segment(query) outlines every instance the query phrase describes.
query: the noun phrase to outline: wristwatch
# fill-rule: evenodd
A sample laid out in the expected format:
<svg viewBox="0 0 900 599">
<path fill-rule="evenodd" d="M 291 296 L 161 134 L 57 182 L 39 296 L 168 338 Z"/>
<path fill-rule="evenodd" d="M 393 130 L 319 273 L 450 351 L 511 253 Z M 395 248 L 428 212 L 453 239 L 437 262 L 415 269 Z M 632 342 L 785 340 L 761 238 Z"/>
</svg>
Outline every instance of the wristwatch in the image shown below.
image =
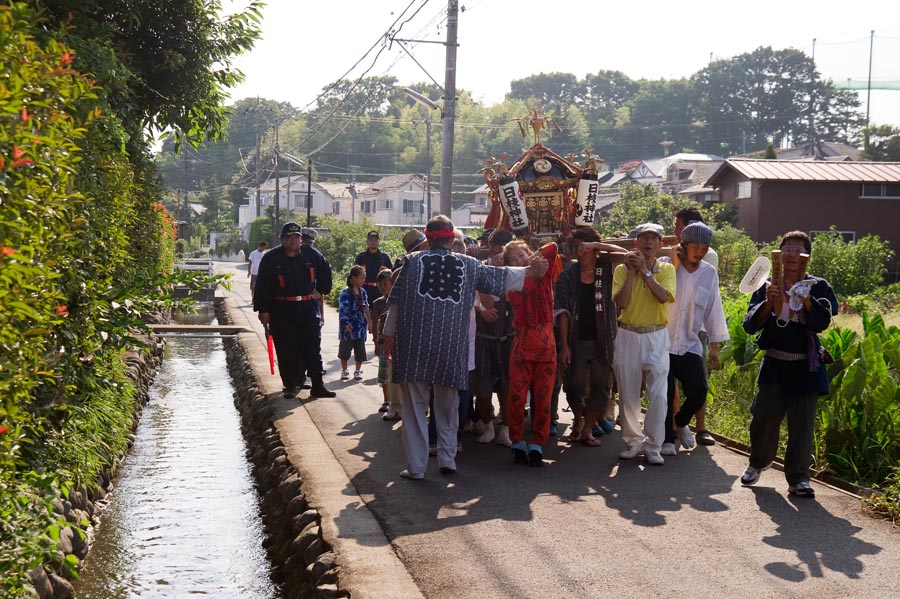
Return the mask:
<svg viewBox="0 0 900 599">
<path fill-rule="evenodd" d="M 650 272 L 649 270 L 645 272 L 644 271 L 643 276 L 646 278 L 651 278 L 653 274 L 651 270 Z"/>
</svg>

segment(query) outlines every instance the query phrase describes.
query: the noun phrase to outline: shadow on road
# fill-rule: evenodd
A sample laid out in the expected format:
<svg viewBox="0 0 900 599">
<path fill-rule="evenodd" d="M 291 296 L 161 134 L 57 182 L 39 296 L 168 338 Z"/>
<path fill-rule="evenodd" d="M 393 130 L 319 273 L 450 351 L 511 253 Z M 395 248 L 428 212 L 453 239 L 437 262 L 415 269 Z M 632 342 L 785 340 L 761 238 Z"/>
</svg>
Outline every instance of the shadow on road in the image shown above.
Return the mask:
<svg viewBox="0 0 900 599">
<path fill-rule="evenodd" d="M 532 504 L 540 499 L 565 504 L 584 502 L 587 509 L 596 510 L 597 503 L 591 499 L 598 496 L 622 517 L 639 526 L 650 527 L 666 525 L 668 514 L 685 509 L 708 513 L 725 511 L 729 508 L 714 496 L 730 492 L 735 477 L 726 473 L 712 460 L 704 448 L 669 458 L 663 468 L 646 466 L 641 459 L 621 463 L 617 457 L 623 446 L 619 432 L 605 436 L 603 448 L 591 448 L 570 444 L 562 439 L 552 440 L 545 447 L 546 466 L 534 469 L 512 463 L 510 451 L 500 446 L 478 444 L 473 435 L 464 435 L 464 451 L 457 457 L 458 473 L 441 477 L 432 459 L 424 481 L 407 481 L 397 475 L 405 467 L 400 442 L 400 425 L 377 422 L 381 415 L 373 414 L 366 418 L 345 424 L 338 436 L 358 438 L 358 443 L 348 450 L 369 464 L 350 479 L 354 489 L 363 497 L 392 539 L 489 521 L 530 521 L 534 519 Z"/>
<path fill-rule="evenodd" d="M 762 542 L 777 548 L 795 552 L 798 560 L 795 564 L 782 561 L 771 562 L 765 565 L 766 571 L 787 582 L 802 582 L 808 577 L 821 578 L 825 569 L 841 573 L 851 579 L 859 579 L 864 569 L 861 556 L 878 554 L 883 548 L 855 537 L 862 529 L 841 518 L 834 516 L 814 499 L 786 496 L 772 489 L 754 487 L 752 490 L 760 510 L 769 516 L 777 527 L 777 535 L 762 537 Z"/>
</svg>

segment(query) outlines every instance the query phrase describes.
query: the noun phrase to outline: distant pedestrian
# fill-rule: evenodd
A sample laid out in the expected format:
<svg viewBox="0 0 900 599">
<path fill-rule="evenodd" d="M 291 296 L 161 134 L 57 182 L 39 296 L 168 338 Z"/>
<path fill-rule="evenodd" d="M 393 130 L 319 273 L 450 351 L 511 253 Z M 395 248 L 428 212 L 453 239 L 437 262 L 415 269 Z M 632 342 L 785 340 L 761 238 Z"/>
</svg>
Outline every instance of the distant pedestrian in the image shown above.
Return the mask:
<svg viewBox="0 0 900 599">
<path fill-rule="evenodd" d="M 378 273 L 382 268 L 386 268 L 390 269 L 392 265 L 389 255 L 380 250 L 380 236 L 378 230 L 372 230 L 367 233 L 367 250 L 357 255 L 354 263 L 364 267 L 366 275 L 364 284 L 367 296 L 369 306 L 381 295 L 378 289 L 376 279 Z"/>
<path fill-rule="evenodd" d="M 251 252 L 248 257 L 249 266 L 248 271 L 248 276 L 250 280 L 251 299 L 253 296 L 258 275 L 258 272 L 261 261 L 268 248 L 268 243 L 265 241 L 260 241 L 256 249 Z"/>
<path fill-rule="evenodd" d="M 365 342 L 368 332 L 371 328 L 368 299 L 362 288 L 366 275 L 365 270 L 362 266 L 354 265 L 347 276 L 347 286 L 339 295 L 339 346 L 338 357 L 342 366 L 341 381 L 349 380 L 348 362 L 352 351 L 355 361 L 354 380 L 362 380 L 362 363 L 367 360 Z"/>
<path fill-rule="evenodd" d="M 322 378 L 320 310 L 318 298 L 331 292 L 332 282 L 331 266 L 322 254 L 310 246 L 301 245 L 301 226 L 290 221 L 281 228 L 281 245 L 267 252 L 261 261 L 254 298 L 254 308 L 262 325 L 268 325 L 274 341 L 285 398 L 294 398 L 304 377 L 303 371 L 308 369 L 312 382 L 310 396 L 319 398 L 334 397 L 335 393 L 325 389 Z"/>
</svg>

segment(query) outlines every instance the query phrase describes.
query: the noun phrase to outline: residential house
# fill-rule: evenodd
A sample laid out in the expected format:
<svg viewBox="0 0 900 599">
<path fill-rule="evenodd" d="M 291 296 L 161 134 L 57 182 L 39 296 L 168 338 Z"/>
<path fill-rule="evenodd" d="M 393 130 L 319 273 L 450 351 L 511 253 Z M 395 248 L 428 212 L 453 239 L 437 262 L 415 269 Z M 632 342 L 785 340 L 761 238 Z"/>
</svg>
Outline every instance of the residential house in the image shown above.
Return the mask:
<svg viewBox="0 0 900 599">
<path fill-rule="evenodd" d="M 776 157 L 781 160 L 790 160 L 807 159 L 837 161 L 859 160 L 860 150 L 856 147 L 838 142 L 830 142 L 818 141 L 814 143 L 796 147 L 775 149 Z M 748 158 L 761 157 L 764 152 L 756 152 L 738 156 Z"/>
<path fill-rule="evenodd" d="M 642 161 L 630 174 L 632 180 L 639 183 L 652 185 L 661 187 L 665 192 L 676 193 L 693 185 L 706 180 L 725 159 L 721 156 L 706 154 L 679 153 L 662 158 Z"/>
<path fill-rule="evenodd" d="M 811 160 L 771 160 L 740 158 L 730 158 L 720 166 L 705 185 L 717 189 L 723 202 L 736 204 L 738 208 L 738 225 L 756 242 L 770 242 L 789 230 L 802 230 L 812 235 L 835 226 L 848 240 L 855 240 L 871 234 L 889 242 L 896 255 L 888 267 L 895 279 L 900 269 L 900 226 L 900 163 Z"/>
<path fill-rule="evenodd" d="M 357 196 L 360 214 L 356 218 L 366 217 L 379 224 L 392 225 L 423 225 L 428 219 L 426 182 L 415 174 L 385 176 L 367 187 L 358 189 Z M 431 194 L 432 214 L 437 213 L 440 194 L 438 190 L 432 186 Z"/>
<path fill-rule="evenodd" d="M 334 209 L 334 198 L 319 183 L 313 182 L 308 194 L 306 175 L 286 174 L 278 178 L 278 202 L 280 210 L 288 210 L 298 219 L 305 220 L 307 213 L 307 198 L 311 198 L 311 207 L 310 214 L 321 217 L 327 214 L 332 214 Z M 260 215 L 264 215 L 268 206 L 274 206 L 276 198 L 276 179 L 272 178 L 259 185 L 259 210 L 256 204 L 256 188 L 248 189 L 248 203 L 239 207 L 239 220 L 238 224 L 244 239 L 248 238 L 250 224 Z"/>
<path fill-rule="evenodd" d="M 318 184 L 333 198 L 331 215 L 337 220 L 343 222 L 352 222 L 359 219 L 358 210 L 354 210 L 353 199 L 353 193 L 355 193 L 355 188 L 352 184 L 342 183 L 331 183 L 323 182 Z"/>
<path fill-rule="evenodd" d="M 451 217 L 454 223 L 461 226 L 472 225 L 483 225 L 490 211 L 491 206 L 491 202 L 489 198 L 489 185 L 483 184 L 471 192 L 474 201 L 465 204 L 457 209 L 453 209 L 454 216 Z M 462 219 L 457 224 L 457 218 Z"/>
</svg>

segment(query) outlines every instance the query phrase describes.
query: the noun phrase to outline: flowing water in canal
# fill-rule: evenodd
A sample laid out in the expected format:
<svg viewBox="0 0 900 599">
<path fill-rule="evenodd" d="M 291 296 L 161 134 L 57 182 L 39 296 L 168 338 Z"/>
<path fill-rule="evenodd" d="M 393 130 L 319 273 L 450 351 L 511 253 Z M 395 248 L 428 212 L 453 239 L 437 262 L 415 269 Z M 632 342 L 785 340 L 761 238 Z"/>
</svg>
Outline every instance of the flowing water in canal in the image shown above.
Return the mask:
<svg viewBox="0 0 900 599">
<path fill-rule="evenodd" d="M 269 576 L 270 564 L 262 546 L 263 530 L 258 501 L 236 410 L 221 339 L 214 338 L 169 338 L 160 370 L 150 390 L 150 402 L 144 407 L 133 449 L 119 471 L 110 505 L 105 509 L 80 580 L 75 583 L 77 599 L 170 598 L 207 595 L 214 598 L 270 599 L 281 595 Z M 190 318 L 193 323 L 210 323 L 209 315 L 203 319 Z"/>
</svg>

